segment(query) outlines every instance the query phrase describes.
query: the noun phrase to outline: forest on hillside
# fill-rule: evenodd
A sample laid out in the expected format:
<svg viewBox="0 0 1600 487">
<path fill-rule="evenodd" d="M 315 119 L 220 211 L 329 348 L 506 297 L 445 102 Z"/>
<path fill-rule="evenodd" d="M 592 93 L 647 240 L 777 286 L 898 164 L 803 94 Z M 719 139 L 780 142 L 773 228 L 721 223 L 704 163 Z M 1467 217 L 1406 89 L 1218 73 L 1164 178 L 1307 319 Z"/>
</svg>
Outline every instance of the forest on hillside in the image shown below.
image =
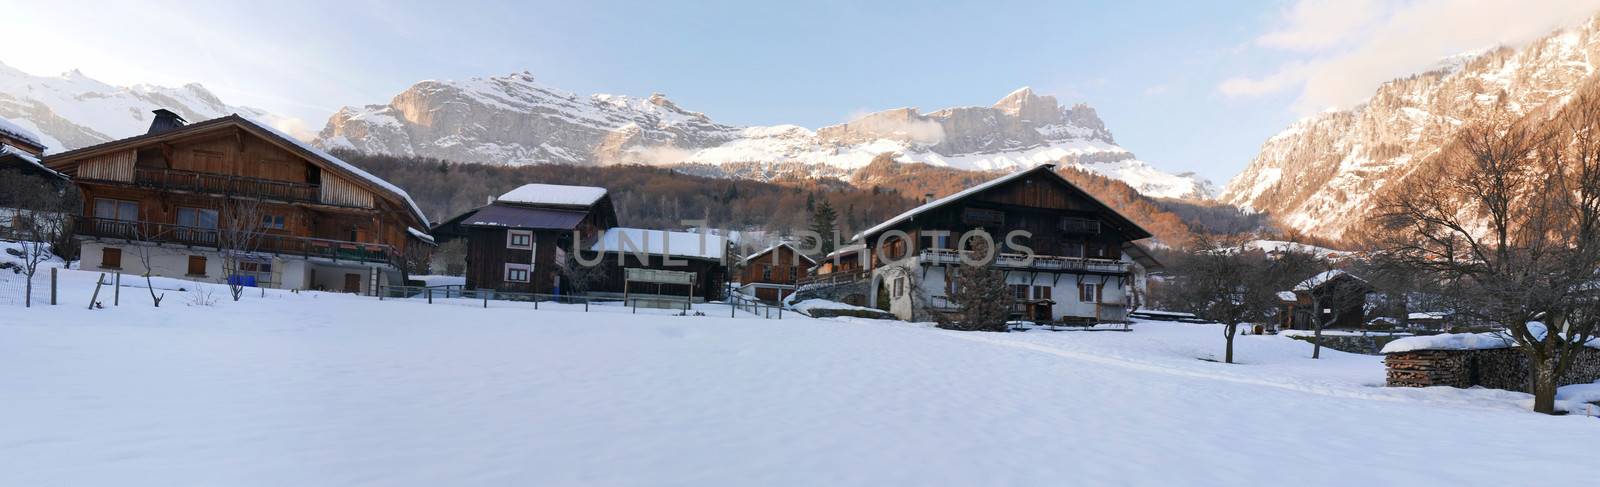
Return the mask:
<svg viewBox="0 0 1600 487">
<path fill-rule="evenodd" d="M 882 155 L 844 181 L 832 178 L 805 179 L 789 178 L 772 181 L 696 176 L 666 167 L 638 165 L 582 166 L 558 164 L 511 166 L 459 163 L 430 158 L 377 155 L 338 150 L 338 156 L 407 190 L 433 221 L 441 221 L 486 203 L 490 198 L 527 183 L 601 186 L 609 190 L 622 225 L 655 228 L 679 228 L 686 219 L 705 219 L 711 227 L 766 231 L 781 235 L 809 227 L 813 207 L 825 200 L 837 213 L 841 234 L 847 236 L 887 219 L 929 199 L 946 196 L 1003 174 L 999 172 L 968 171 L 895 161 L 890 153 Z M 1123 182 L 1065 165 L 1057 171 L 1071 182 L 1153 233 L 1163 245 L 1184 246 L 1198 233 L 1234 234 L 1260 231 L 1268 225 L 1265 215 L 1244 213 L 1235 207 L 1204 202 L 1153 199 L 1145 196 Z"/>
<path fill-rule="evenodd" d="M 651 228 L 678 228 L 686 219 L 704 219 L 714 228 L 767 230 L 780 234 L 808 227 L 811 209 L 824 198 L 837 213 L 842 235 L 849 235 L 921 203 L 892 189 L 872 187 L 859 188 L 835 179 L 788 181 L 782 184 L 742 179 L 725 179 L 689 175 L 667 168 L 639 165 L 579 166 L 560 164 L 505 166 L 451 162 L 432 158 L 375 155 L 336 150 L 337 156 L 405 189 L 433 222 L 441 221 L 486 203 L 489 199 L 524 184 L 535 183 L 597 186 L 608 188 L 622 225 Z"/>
</svg>

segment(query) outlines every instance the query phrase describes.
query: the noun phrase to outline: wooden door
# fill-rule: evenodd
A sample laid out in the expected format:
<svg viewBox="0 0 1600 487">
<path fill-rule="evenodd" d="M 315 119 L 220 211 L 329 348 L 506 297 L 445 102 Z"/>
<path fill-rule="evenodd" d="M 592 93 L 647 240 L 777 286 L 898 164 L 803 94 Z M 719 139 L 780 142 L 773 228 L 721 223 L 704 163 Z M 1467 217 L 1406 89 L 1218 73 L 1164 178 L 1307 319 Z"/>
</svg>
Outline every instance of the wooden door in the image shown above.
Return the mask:
<svg viewBox="0 0 1600 487">
<path fill-rule="evenodd" d="M 344 292 L 351 293 L 360 293 L 361 275 L 356 273 L 346 273 L 344 277 Z"/>
<path fill-rule="evenodd" d="M 1053 307 L 1052 288 L 1044 286 L 1035 286 L 1033 289 L 1034 299 L 1037 303 L 1034 308 L 1034 312 L 1033 320 L 1038 321 L 1051 321 L 1053 314 Z"/>
</svg>

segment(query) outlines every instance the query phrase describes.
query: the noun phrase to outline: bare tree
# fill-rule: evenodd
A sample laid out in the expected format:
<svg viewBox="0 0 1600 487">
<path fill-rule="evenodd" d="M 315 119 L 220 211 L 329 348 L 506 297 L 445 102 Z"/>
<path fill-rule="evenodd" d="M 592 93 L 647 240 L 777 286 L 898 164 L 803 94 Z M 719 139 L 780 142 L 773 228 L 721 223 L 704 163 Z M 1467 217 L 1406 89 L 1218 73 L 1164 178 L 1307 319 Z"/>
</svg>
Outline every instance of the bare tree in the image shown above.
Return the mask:
<svg viewBox="0 0 1600 487">
<path fill-rule="evenodd" d="M 1366 309 L 1366 298 L 1370 287 L 1366 282 L 1335 267 L 1331 262 L 1325 261 L 1326 269 L 1298 285 L 1294 291 L 1305 292 L 1311 297 L 1312 303 L 1313 351 L 1312 358 L 1319 360 L 1323 330 L 1348 318 L 1352 309 L 1364 316 L 1357 316 L 1358 320 L 1364 317 Z"/>
<path fill-rule="evenodd" d="M 242 262 L 253 261 L 262 239 L 261 214 L 260 201 L 252 199 L 231 198 L 224 201 L 224 210 L 218 222 L 217 243 L 222 262 L 224 277 L 234 301 L 240 301 L 247 283 L 240 272 Z"/>
<path fill-rule="evenodd" d="M 0 194 L 4 195 L 15 212 L 11 223 L 13 233 L 19 240 L 15 254 L 21 261 L 21 271 L 27 276 L 24 301 L 26 307 L 31 307 L 33 280 L 41 264 L 54 256 L 52 249 L 64 240 L 71 240 L 73 218 L 81 209 L 81 201 L 76 191 L 38 178 L 6 174 L 0 176 Z"/>
<path fill-rule="evenodd" d="M 1238 333 L 1238 326 L 1247 320 L 1260 317 L 1261 303 L 1249 281 L 1265 258 L 1264 253 L 1247 251 L 1240 239 L 1199 235 L 1190 246 L 1190 252 L 1183 254 L 1176 264 L 1174 296 L 1184 309 L 1204 318 L 1222 323 L 1225 341 L 1224 361 L 1231 364 L 1234 360 L 1234 341 Z"/>
<path fill-rule="evenodd" d="M 1535 412 L 1552 413 L 1559 380 L 1575 354 L 1596 335 L 1600 306 L 1597 302 L 1596 269 L 1600 267 L 1600 98 L 1581 93 L 1554 119 L 1531 118 L 1516 122 L 1500 111 L 1466 129 L 1440 163 L 1414 179 L 1415 183 L 1382 199 L 1380 209 L 1383 228 L 1396 234 L 1385 251 L 1387 257 L 1440 280 L 1457 316 L 1465 316 L 1499 324 L 1528 360 Z"/>
<path fill-rule="evenodd" d="M 155 244 L 137 244 L 131 246 L 142 267 L 142 276 L 146 282 L 147 289 L 152 299 L 153 307 L 159 307 L 165 296 L 164 293 L 158 295 L 154 290 L 152 280 L 153 257 Z M 137 223 L 129 226 L 133 231 L 132 240 L 139 242 L 154 242 L 154 236 L 149 234 L 146 225 Z"/>
</svg>

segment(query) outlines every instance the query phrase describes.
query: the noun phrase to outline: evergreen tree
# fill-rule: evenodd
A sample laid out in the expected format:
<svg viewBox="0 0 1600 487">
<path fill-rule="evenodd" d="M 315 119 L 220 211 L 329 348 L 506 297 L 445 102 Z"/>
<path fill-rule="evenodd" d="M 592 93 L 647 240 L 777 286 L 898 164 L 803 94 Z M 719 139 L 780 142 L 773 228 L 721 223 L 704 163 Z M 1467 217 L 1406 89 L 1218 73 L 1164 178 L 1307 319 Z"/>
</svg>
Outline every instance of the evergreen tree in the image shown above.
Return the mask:
<svg viewBox="0 0 1600 487">
<path fill-rule="evenodd" d="M 810 246 L 817 248 L 824 255 L 833 252 L 834 234 L 837 230 L 837 216 L 829 201 L 825 198 L 815 205 L 809 230 L 821 236 L 820 242 L 811 242 Z"/>
<path fill-rule="evenodd" d="M 950 294 L 950 299 L 957 308 L 956 312 L 938 318 L 940 328 L 965 331 L 1008 332 L 1008 321 L 1015 299 L 1005 280 L 1005 274 L 988 263 L 973 265 L 963 262 L 954 278 L 954 288 Z M 983 249 L 974 249 L 975 254 L 984 254 Z"/>
</svg>

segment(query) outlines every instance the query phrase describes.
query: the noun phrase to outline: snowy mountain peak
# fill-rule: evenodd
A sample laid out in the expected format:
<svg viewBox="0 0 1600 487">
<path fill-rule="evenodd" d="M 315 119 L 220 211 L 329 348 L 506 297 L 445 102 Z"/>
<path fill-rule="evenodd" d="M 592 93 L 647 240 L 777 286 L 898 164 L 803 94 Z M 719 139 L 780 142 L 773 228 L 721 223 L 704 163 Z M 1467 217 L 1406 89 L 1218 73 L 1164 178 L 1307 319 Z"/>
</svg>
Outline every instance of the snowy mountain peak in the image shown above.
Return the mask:
<svg viewBox="0 0 1600 487">
<path fill-rule="evenodd" d="M 1076 164 L 1126 181 L 1150 196 L 1209 197 L 1209 183 L 1190 176 L 1177 176 L 1156 170 L 1117 145 L 1093 109 L 1085 105 L 1061 107 L 1053 96 L 1040 96 L 1027 87 L 1012 92 L 991 107 L 953 107 L 925 114 L 913 106 L 884 110 L 812 131 L 798 126 L 734 127 L 717 123 L 704 114 L 684 109 L 659 92 L 643 98 L 603 93 L 582 97 L 535 82 L 527 72 L 504 76 L 456 81 L 424 81 L 414 85 L 385 105 L 343 108 L 331 118 L 315 142 L 324 147 L 403 155 L 419 155 L 458 161 L 503 164 L 569 163 L 574 164 L 642 163 L 664 165 L 691 164 L 701 167 L 785 166 L 811 168 L 811 175 L 841 176 L 864 166 L 881 153 L 895 153 L 898 160 L 971 170 L 1007 170 L 1047 163 Z M 728 174 L 765 174 L 770 172 L 738 169 Z"/>
<path fill-rule="evenodd" d="M 58 152 L 142 134 L 148 129 L 150 111 L 167 107 L 193 123 L 234 113 L 277 122 L 283 119 L 254 108 L 228 105 L 200 84 L 190 83 L 177 88 L 142 84 L 125 87 L 114 86 L 95 79 L 76 69 L 54 76 L 36 76 L 0 63 L 0 115 L 39 136 L 49 152 Z"/>
<path fill-rule="evenodd" d="M 1552 113 L 1564 106 L 1576 92 L 1595 85 L 1595 59 L 1600 59 L 1600 18 L 1592 18 L 1576 28 L 1558 31 L 1518 48 L 1498 47 L 1448 56 L 1422 73 L 1383 83 L 1371 98 L 1357 107 L 1328 111 L 1297 121 L 1265 141 L 1257 157 L 1227 185 L 1220 198 L 1223 202 L 1272 214 L 1286 226 L 1336 239 L 1366 219 L 1377 198 L 1414 174 L 1420 166 L 1431 163 L 1454 140 L 1461 127 L 1475 119 L 1490 104 L 1502 104 L 1515 114 Z"/>
</svg>

